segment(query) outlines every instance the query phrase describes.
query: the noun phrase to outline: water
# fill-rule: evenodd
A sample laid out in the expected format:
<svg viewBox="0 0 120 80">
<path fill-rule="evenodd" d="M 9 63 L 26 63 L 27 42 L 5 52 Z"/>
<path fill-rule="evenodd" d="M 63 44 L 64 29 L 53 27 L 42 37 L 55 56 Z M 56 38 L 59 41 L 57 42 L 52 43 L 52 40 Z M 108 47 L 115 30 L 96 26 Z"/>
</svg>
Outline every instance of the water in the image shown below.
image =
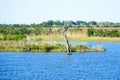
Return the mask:
<svg viewBox="0 0 120 80">
<path fill-rule="evenodd" d="M 89 43 L 83 43 L 94 47 L 94 46 L 101 45 L 105 46 L 107 49 L 107 51 L 105 52 L 91 52 L 79 53 L 75 53 L 71 56 L 69 58 L 66 54 L 66 53 L 37 53 L 13 52 L 0 52 L 0 80 L 120 80 L 120 43 L 103 43 L 91 42 Z M 80 43 L 72 42 L 72 44 L 78 44 Z"/>
</svg>

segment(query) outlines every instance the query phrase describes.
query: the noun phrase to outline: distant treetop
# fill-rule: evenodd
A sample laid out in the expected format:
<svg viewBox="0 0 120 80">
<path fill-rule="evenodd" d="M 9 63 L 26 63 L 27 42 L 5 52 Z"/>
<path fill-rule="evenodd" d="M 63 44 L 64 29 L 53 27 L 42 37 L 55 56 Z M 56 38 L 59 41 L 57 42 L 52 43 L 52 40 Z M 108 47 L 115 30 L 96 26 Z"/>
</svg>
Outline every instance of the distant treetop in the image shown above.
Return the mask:
<svg viewBox="0 0 120 80">
<path fill-rule="evenodd" d="M 108 22 L 109 21 L 103 22 L 90 21 L 88 22 L 80 20 L 75 21 L 71 20 L 69 21 L 72 26 L 81 27 L 88 27 L 92 26 L 101 27 L 120 27 L 120 23 Z M 64 25 L 65 21 L 55 20 L 57 21 L 51 20 L 47 20 L 49 21 L 45 21 L 38 24 L 32 23 L 34 24 L 0 24 L 0 28 L 2 25 L 3 27 L 7 26 L 12 27 L 55 27 L 53 26 L 59 27 Z"/>
</svg>

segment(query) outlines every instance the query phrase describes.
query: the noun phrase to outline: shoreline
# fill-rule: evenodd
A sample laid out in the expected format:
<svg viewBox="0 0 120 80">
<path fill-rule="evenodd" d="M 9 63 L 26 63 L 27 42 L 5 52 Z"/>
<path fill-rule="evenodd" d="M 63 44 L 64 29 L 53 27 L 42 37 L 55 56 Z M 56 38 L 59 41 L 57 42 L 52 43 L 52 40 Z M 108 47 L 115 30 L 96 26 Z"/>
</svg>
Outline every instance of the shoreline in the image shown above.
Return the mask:
<svg viewBox="0 0 120 80">
<path fill-rule="evenodd" d="M 2 43 L 5 45 L 0 45 L 0 52 L 66 52 L 66 46 L 64 44 L 60 43 L 46 43 L 48 42 L 45 43 L 43 42 L 31 44 L 29 42 L 27 43 L 11 42 L 12 43 L 8 42 L 5 42 L 7 43 Z M 71 47 L 71 52 L 101 52 L 106 51 L 106 48 L 102 46 L 98 46 L 94 48 L 92 47 L 88 47 L 88 46 L 84 44 L 79 44 L 81 45 L 70 45 Z"/>
</svg>

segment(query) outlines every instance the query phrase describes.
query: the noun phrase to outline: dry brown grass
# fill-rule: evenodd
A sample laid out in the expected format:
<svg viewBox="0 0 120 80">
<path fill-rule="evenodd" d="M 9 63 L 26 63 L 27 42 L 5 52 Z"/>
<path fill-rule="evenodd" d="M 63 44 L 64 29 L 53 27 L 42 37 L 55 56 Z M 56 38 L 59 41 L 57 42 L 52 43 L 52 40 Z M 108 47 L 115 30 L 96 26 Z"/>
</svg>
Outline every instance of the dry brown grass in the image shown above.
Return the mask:
<svg viewBox="0 0 120 80">
<path fill-rule="evenodd" d="M 109 42 L 120 42 L 120 37 L 88 37 L 87 32 L 87 28 L 79 28 L 73 27 L 75 28 L 69 28 L 66 33 L 67 36 L 69 40 L 74 41 L 92 41 L 90 42 L 94 41 Z M 45 40 L 50 40 L 59 41 L 64 40 L 62 32 L 63 28 L 61 27 L 52 27 L 51 29 L 52 33 L 45 35 L 47 34 L 35 35 L 28 35 L 27 38 L 28 41 L 33 40 L 31 39 L 38 40 L 38 39 Z M 119 29 L 120 31 L 120 28 L 95 28 L 98 29 L 111 29 L 109 30 L 117 29 L 118 30 Z M 0 46 L 2 44 L 1 40 L 0 42 Z M 44 28 L 44 30 L 48 29 L 49 28 Z M 9 42 L 13 43 L 14 42 L 8 41 Z M 3 43 L 5 42 L 7 41 L 3 41 Z M 1 34 L 0 36 L 2 36 Z M 11 45 L 10 43 L 9 45 Z"/>
<path fill-rule="evenodd" d="M 67 32 L 66 33 L 67 36 L 69 40 L 74 41 L 88 41 L 92 42 L 93 40 L 93 42 L 97 41 L 100 42 L 98 41 L 103 42 L 120 42 L 120 37 L 88 37 L 87 32 L 87 28 L 69 28 Z M 52 30 L 53 34 L 44 35 L 32 36 L 28 36 L 28 39 L 36 39 L 41 38 L 43 40 L 53 40 L 57 41 L 64 40 L 63 38 L 62 31 L 62 27 L 56 28 L 58 27 L 56 27 L 52 28 Z M 110 29 L 111 30 L 116 29 L 120 29 L 120 28 L 96 28 L 99 29 Z"/>
</svg>

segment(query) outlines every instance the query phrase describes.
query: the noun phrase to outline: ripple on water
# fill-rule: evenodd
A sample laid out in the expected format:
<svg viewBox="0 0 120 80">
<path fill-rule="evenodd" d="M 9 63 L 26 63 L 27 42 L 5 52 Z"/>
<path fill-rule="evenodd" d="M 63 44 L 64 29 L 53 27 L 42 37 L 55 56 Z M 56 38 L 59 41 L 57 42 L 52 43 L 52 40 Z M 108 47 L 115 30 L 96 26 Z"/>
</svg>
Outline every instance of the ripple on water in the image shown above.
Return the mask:
<svg viewBox="0 0 120 80">
<path fill-rule="evenodd" d="M 10 53 L 4 52 L 0 52 L 0 80 L 119 80 L 120 78 L 120 53 L 119 55 L 120 51 L 119 48 L 120 44 L 112 43 L 99 43 L 106 46 L 107 50 L 106 52 L 87 52 L 82 54 L 80 53 L 75 53 L 71 56 L 69 57 L 64 53 L 45 53 L 47 54 L 39 53 L 27 53 L 11 52 Z M 98 43 L 85 43 L 89 45 L 96 44 L 100 44 Z"/>
</svg>

